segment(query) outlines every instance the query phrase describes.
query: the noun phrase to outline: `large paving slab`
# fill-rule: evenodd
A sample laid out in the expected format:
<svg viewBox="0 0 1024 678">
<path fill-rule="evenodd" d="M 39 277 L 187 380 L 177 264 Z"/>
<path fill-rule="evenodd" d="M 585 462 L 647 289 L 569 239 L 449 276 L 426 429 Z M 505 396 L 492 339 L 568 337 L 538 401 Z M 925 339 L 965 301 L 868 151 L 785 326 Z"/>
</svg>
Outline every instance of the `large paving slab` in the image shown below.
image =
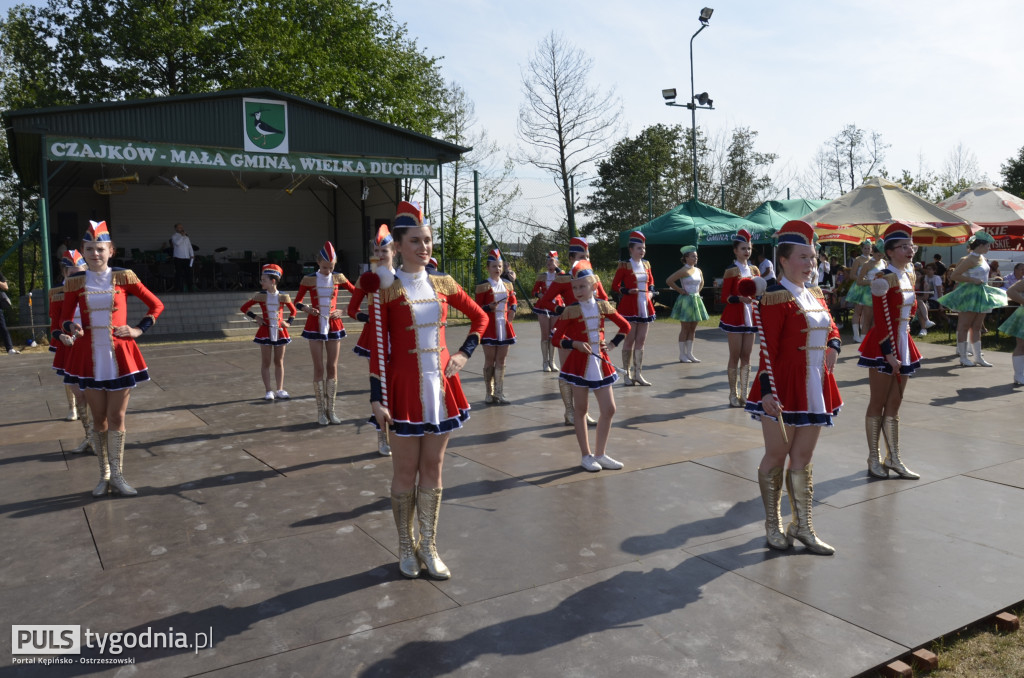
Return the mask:
<svg viewBox="0 0 1024 678">
<path fill-rule="evenodd" d="M 247 340 L 143 344 L 153 381 L 132 392 L 124 473 L 140 496 L 92 498 L 97 458 L 69 452 L 81 439 L 81 425 L 67 421 L 63 389 L 41 351 L 0 358 L 0 524 L 6 547 L 0 557 L 0 616 L 9 624 L 78 624 L 101 633 L 177 630 L 191 635 L 213 630 L 213 649 L 129 649 L 132 666 L 12 664 L 8 627 L 0 629 L 0 675 L 293 676 L 478 676 L 567 675 L 856 676 L 939 636 L 1023 600 L 1024 541 L 1015 518 L 1024 512 L 1024 442 L 1019 435 L 1024 389 L 1013 389 L 1009 354 L 986 353 L 995 368 L 959 368 L 951 347 L 923 345 L 923 370 L 910 381 L 901 413 L 903 459 L 923 476 L 920 481 L 868 479 L 863 424 L 869 384 L 849 347 L 835 370 L 845 403 L 834 428 L 822 432 L 815 456 L 815 528 L 838 549 L 834 558 L 809 555 L 799 544 L 784 554 L 766 548 L 756 469 L 763 452 L 760 425 L 727 404 L 724 336 L 712 328 L 698 331 L 699 364 L 678 364 L 675 323 L 655 323 L 648 340 L 645 372 L 654 387 L 614 387 L 617 409 L 608 450 L 627 464 L 621 472 L 584 473 L 572 428 L 563 425 L 556 375 L 540 372 L 536 323 L 517 326 L 522 343 L 511 350 L 505 386 L 511 405 L 485 406 L 479 355 L 462 372 L 472 419 L 450 439 L 438 544 L 455 577 L 450 581 L 406 580 L 399 575 L 390 499 L 391 459 L 379 457 L 368 417 L 366 365 L 343 345 L 338 393 L 339 426 L 316 425 L 309 352 L 301 339 L 286 352 L 287 401 L 264 402 L 257 349 Z"/>
</svg>

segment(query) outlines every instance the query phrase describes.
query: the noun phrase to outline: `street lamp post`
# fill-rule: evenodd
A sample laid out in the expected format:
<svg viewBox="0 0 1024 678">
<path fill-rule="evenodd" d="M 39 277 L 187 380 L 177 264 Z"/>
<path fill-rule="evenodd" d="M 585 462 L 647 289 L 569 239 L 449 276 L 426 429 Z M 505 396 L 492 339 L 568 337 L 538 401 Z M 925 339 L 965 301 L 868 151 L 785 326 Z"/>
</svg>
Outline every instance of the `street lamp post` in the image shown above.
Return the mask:
<svg viewBox="0 0 1024 678">
<path fill-rule="evenodd" d="M 699 199 L 696 137 L 696 109 L 713 110 L 713 100 L 709 98 L 707 92 L 703 92 L 699 95 L 695 94 L 693 59 L 693 41 L 709 24 L 710 18 L 714 10 L 705 6 L 701 11 L 699 18 L 701 26 L 691 37 L 690 46 L 691 97 L 688 103 L 682 104 L 675 103 L 676 95 L 676 89 L 661 90 L 667 106 L 676 106 L 688 108 L 691 112 L 691 139 L 693 182 L 693 193 L 695 201 Z"/>
</svg>

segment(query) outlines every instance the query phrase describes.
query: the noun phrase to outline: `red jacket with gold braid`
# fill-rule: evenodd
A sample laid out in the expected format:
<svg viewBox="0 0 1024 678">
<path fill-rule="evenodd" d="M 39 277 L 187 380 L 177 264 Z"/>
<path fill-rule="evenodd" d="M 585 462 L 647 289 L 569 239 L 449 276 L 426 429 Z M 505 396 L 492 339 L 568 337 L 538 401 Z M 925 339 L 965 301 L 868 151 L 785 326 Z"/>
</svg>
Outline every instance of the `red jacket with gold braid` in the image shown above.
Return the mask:
<svg viewBox="0 0 1024 678">
<path fill-rule="evenodd" d="M 346 336 L 341 318 L 330 318 L 328 324 L 326 333 L 321 333 L 320 316 L 308 312 L 314 309 L 319 311 L 320 307 L 319 293 L 317 287 L 317 273 L 301 278 L 299 289 L 295 299 L 296 308 L 307 312 L 307 316 L 302 335 L 307 339 L 324 340 L 331 340 L 340 339 Z M 339 287 L 345 289 L 350 292 L 354 292 L 355 288 L 342 273 L 332 273 L 334 285 L 330 305 L 330 312 L 336 311 L 337 296 Z M 308 293 L 310 300 L 308 304 L 301 303 Z"/>
<path fill-rule="evenodd" d="M 600 373 L 600 379 L 590 379 L 587 375 L 587 367 L 594 359 L 591 355 L 579 350 L 571 350 L 567 358 L 563 361 L 559 377 L 572 384 L 592 388 L 599 388 L 617 381 L 616 371 L 610 362 L 606 351 L 601 352 L 602 360 L 596 360 Z M 577 302 L 566 307 L 565 311 L 560 315 L 552 331 L 551 342 L 556 347 L 569 349 L 573 348 L 572 343 L 578 341 L 591 343 L 581 303 Z M 609 343 L 616 347 L 630 330 L 631 324 L 606 300 L 596 300 L 597 310 L 600 315 L 598 326 L 600 342 L 605 340 L 604 326 L 606 320 L 611 320 L 619 329 L 619 333 L 615 335 Z"/>
<path fill-rule="evenodd" d="M 574 301 L 575 297 L 572 291 L 571 282 L 571 276 L 568 274 L 559 274 L 545 292 L 543 297 L 535 304 L 535 308 L 554 314 L 557 310 L 556 305 L 556 301 L 560 296 L 563 300 L 570 301 Z M 599 279 L 596 284 L 595 293 L 595 298 L 607 301 L 608 297 Z"/>
<path fill-rule="evenodd" d="M 512 323 L 516 313 L 517 303 L 513 283 L 500 279 L 500 283 L 504 285 L 506 295 L 504 317 L 505 336 L 499 340 L 497 335 L 498 327 L 496 320 L 495 295 L 490 280 L 484 280 L 476 286 L 474 300 L 488 315 L 489 320 L 487 329 L 481 339 L 481 343 L 488 345 L 510 345 L 516 343 L 516 337 Z"/>
<path fill-rule="evenodd" d="M 531 298 L 542 299 L 549 286 L 547 278 L 548 271 L 546 269 L 538 274 L 531 292 Z M 565 301 L 560 297 L 552 300 L 552 306 L 565 306 Z M 535 305 L 534 312 L 538 315 L 550 315 L 549 311 L 540 309 Z M 560 275 L 565 275 L 565 272 L 556 268 L 552 282 Z"/>
<path fill-rule="evenodd" d="M 721 301 L 726 305 L 721 315 L 719 327 L 727 332 L 744 333 L 756 333 L 757 329 L 753 321 L 750 306 L 739 301 L 737 293 L 737 286 L 742 279 L 739 267 L 734 266 L 726 270 L 723 279 L 721 294 Z M 757 266 L 749 265 L 751 279 L 760 275 Z"/>
<path fill-rule="evenodd" d="M 443 374 L 450 357 L 445 334 L 449 306 L 456 308 L 469 318 L 471 325 L 468 335 L 460 350 L 470 356 L 487 328 L 488 316 L 462 289 L 451 277 L 445 274 L 426 274 L 426 282 L 436 295 L 436 299 L 411 299 L 398 275 L 392 285 L 380 291 L 381 312 L 378 318 L 373 308 L 368 325 L 372 325 L 370 347 L 370 372 L 371 402 L 385 402 L 381 380 L 381 359 L 383 359 L 387 393 L 386 404 L 393 418 L 393 429 L 398 436 L 416 436 L 428 433 L 442 433 L 459 428 L 468 417 L 469 404 L 463 392 L 458 374 L 448 377 Z M 416 325 L 414 306 L 436 306 L 435 322 Z M 436 355 L 439 374 L 429 374 L 422 364 L 434 358 L 420 359 L 426 354 Z M 383 357 L 378 347 L 381 342 L 384 346 Z M 377 340 L 378 327 L 382 341 Z"/>
<path fill-rule="evenodd" d="M 648 279 L 642 289 L 638 289 L 637 276 L 633 270 L 631 260 L 620 262 L 611 285 L 613 292 L 618 292 L 621 296 L 617 306 L 618 313 L 633 322 L 652 322 L 655 318 L 655 313 L 652 295 L 655 291 L 655 286 L 649 261 L 641 260 Z M 639 303 L 642 298 L 647 308 L 647 317 L 641 317 L 639 311 Z"/>
<path fill-rule="evenodd" d="M 921 356 L 909 332 L 909 323 L 916 313 L 915 274 L 911 271 L 905 271 L 906 284 L 901 283 L 901 275 L 890 267 L 886 267 L 871 283 L 874 325 L 860 344 L 858 366 L 878 369 L 881 373 L 892 374 L 892 369 L 885 357 L 894 352 L 901 364 L 900 373 L 906 375 L 912 374 L 919 368 Z"/>
<path fill-rule="evenodd" d="M 278 292 L 278 307 L 275 316 L 271 319 L 267 304 L 267 292 L 260 292 L 244 303 L 240 310 L 251 318 L 257 320 L 256 314 L 249 311 L 252 306 L 258 305 L 261 311 L 260 324 L 253 342 L 263 345 L 287 345 L 291 340 L 287 329 L 298 312 L 289 295 Z M 278 328 L 277 340 L 272 339 L 270 329 L 273 322 Z M 289 312 L 287 319 L 283 319 L 283 312 L 286 308 Z"/>
</svg>

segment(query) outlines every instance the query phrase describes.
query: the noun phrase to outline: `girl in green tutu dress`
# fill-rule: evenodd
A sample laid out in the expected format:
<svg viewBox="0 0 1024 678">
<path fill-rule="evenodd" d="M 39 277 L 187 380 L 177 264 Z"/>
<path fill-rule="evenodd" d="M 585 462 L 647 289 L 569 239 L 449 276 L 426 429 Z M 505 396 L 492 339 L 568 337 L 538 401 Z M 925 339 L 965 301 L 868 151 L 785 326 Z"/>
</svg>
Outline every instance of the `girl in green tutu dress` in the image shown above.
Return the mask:
<svg viewBox="0 0 1024 678">
<path fill-rule="evenodd" d="M 1006 292 L 1009 299 L 1022 305 L 999 326 L 999 331 L 1015 337 L 1016 343 L 1012 358 L 1014 370 L 1014 386 L 1024 385 L 1024 278 L 1014 283 Z"/>
<path fill-rule="evenodd" d="M 957 331 L 957 351 L 962 366 L 993 366 L 982 358 L 981 339 L 985 316 L 993 310 L 1008 304 L 1006 291 L 987 284 L 990 268 L 985 256 L 995 239 L 985 231 L 979 231 L 968 240 L 969 253 L 960 260 L 950 277 L 958 284 L 954 290 L 938 299 L 940 304 L 960 314 Z M 973 351 L 974 362 L 969 361 L 967 355 L 968 343 Z"/>
<path fill-rule="evenodd" d="M 873 278 L 875 272 L 884 267 L 883 258 L 880 253 L 874 258 L 875 251 L 873 243 L 868 237 L 860 243 L 861 255 L 854 259 L 850 267 L 850 274 L 853 281 L 845 298 L 848 305 L 854 309 L 852 323 L 854 341 L 860 342 L 870 329 L 872 324 L 871 295 L 867 274 L 870 270 Z M 864 278 L 860 275 L 863 266 Z"/>
<path fill-rule="evenodd" d="M 698 323 L 708 319 L 709 315 L 700 295 L 704 282 L 701 270 L 696 267 L 698 259 L 697 248 L 692 245 L 679 248 L 682 255 L 681 260 L 684 265 L 667 279 L 667 285 L 679 294 L 670 315 L 681 323 L 679 338 L 679 362 L 696 363 L 701 361 L 693 355 L 693 344 Z"/>
</svg>

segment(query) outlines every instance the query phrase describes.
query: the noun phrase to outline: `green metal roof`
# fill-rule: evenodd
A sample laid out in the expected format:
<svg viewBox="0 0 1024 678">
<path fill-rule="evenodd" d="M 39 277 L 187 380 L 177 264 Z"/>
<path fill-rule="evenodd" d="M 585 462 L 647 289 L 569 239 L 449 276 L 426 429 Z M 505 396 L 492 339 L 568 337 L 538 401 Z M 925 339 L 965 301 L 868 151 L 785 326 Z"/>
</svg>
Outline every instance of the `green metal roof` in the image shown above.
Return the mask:
<svg viewBox="0 0 1024 678">
<path fill-rule="evenodd" d="M 239 127 L 243 98 L 261 98 L 281 100 L 288 103 L 291 151 L 336 155 L 436 159 L 440 163 L 454 161 L 470 149 L 269 88 L 255 88 L 202 94 L 8 111 L 1 114 L 13 163 L 24 185 L 38 185 L 42 134 L 232 148 L 242 148 Z"/>
</svg>

